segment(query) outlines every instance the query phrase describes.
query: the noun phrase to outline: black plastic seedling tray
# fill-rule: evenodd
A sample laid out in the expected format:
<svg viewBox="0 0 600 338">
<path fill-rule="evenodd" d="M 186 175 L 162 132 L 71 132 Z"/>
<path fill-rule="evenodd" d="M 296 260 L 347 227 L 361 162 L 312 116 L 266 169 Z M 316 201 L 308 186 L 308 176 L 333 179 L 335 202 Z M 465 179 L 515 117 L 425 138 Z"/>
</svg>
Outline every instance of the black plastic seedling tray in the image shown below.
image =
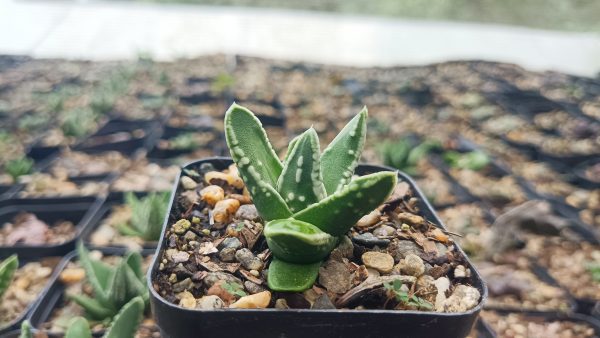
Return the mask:
<svg viewBox="0 0 600 338">
<path fill-rule="evenodd" d="M 124 198 L 125 194 L 121 192 L 114 192 L 109 195 L 98 210 L 89 221 L 84 233 L 82 234 L 82 238 L 86 246 L 92 249 L 97 249 L 109 255 L 123 255 L 129 250 L 124 246 L 115 245 L 111 246 L 104 246 L 98 247 L 93 245 L 90 241 L 90 237 L 98 227 L 99 227 L 103 220 L 110 216 L 113 206 L 121 205 L 125 203 Z M 156 242 L 149 242 L 142 246 L 141 255 L 150 255 L 154 253 L 158 243 Z M 147 195 L 147 192 L 136 192 L 135 195 L 139 198 Z"/>
<path fill-rule="evenodd" d="M 50 320 L 53 311 L 60 306 L 66 295 L 66 286 L 59 280 L 56 277 L 52 284 L 39 300 L 31 311 L 27 319 L 31 322 L 31 326 L 35 329 L 42 330 L 42 325 Z M 60 275 L 67 266 L 69 262 L 76 261 L 78 256 L 76 251 L 73 251 L 65 256 L 57 270 L 57 275 Z M 51 332 L 44 330 L 48 337 L 64 337 L 64 333 Z M 104 250 L 100 250 L 104 256 L 120 256 Z M 104 332 L 97 332 L 92 335 L 95 337 L 101 337 Z"/>
<path fill-rule="evenodd" d="M 80 200 L 76 203 L 71 203 L 68 201 L 55 200 L 52 204 L 45 203 L 45 200 L 29 199 L 15 199 L 4 201 L 0 206 L 0 225 L 7 222 L 11 222 L 16 215 L 22 212 L 29 212 L 35 214 L 37 218 L 44 222 L 51 227 L 58 221 L 71 221 L 75 226 L 75 232 L 73 238 L 61 244 L 50 244 L 33 246 L 31 245 L 17 244 L 10 246 L 0 246 L 0 257 L 7 257 L 13 254 L 17 254 L 21 258 L 28 258 L 58 256 L 63 256 L 74 249 L 76 241 L 80 238 L 81 234 L 87 227 L 90 220 L 96 213 L 102 202 L 100 199 L 88 198 L 90 199 Z"/>
<path fill-rule="evenodd" d="M 541 311 L 523 311 L 518 313 L 523 315 L 530 321 L 535 321 L 543 323 L 547 323 L 551 321 L 567 321 L 579 323 L 586 324 L 593 328 L 595 333 L 595 337 L 600 337 L 600 320 L 589 316 L 575 313 L 570 314 L 568 313 L 543 312 Z M 516 313 L 512 311 L 494 310 L 496 312 L 501 315 L 507 315 L 511 313 Z M 493 336 L 495 337 L 502 338 L 497 335 Z"/>
<path fill-rule="evenodd" d="M 90 153 L 95 153 L 107 151 L 118 151 L 128 155 L 131 155 L 140 149 L 150 149 L 158 136 L 159 124 L 154 121 L 139 120 L 131 121 L 117 119 L 108 122 L 94 134 L 74 147 L 74 150 Z M 119 133 L 129 133 L 130 137 L 123 140 L 111 140 L 111 136 Z M 132 134 L 136 130 L 143 130 L 143 136 L 136 136 Z"/>
<path fill-rule="evenodd" d="M 43 259 L 56 260 L 56 265 L 45 287 L 36 298 L 36 300 L 29 304 L 25 310 L 18 317 L 5 327 L 0 327 L 0 337 L 12 337 L 7 333 L 14 334 L 13 330 L 17 330 L 22 322 L 30 315 L 37 306 L 47 295 L 51 288 L 55 285 L 61 271 L 66 263 L 66 260 L 59 257 L 39 257 L 35 259 L 22 259 L 19 256 L 20 260 L 19 265 L 22 266 L 30 262 L 39 261 Z"/>
<path fill-rule="evenodd" d="M 401 336 L 419 338 L 426 338 L 443 336 L 449 338 L 466 337 L 470 332 L 487 297 L 487 289 L 483 280 L 465 256 L 465 260 L 473 273 L 474 287 L 479 289 L 482 297 L 478 306 L 465 313 L 444 313 L 409 311 L 375 310 L 315 310 L 293 309 L 282 310 L 274 309 L 248 310 L 230 309 L 208 311 L 183 309 L 163 299 L 153 287 L 153 278 L 160 262 L 161 252 L 166 248 L 164 239 L 157 249 L 153 263 L 148 274 L 148 281 L 152 308 L 156 322 L 161 330 L 162 338 L 223 337 L 258 337 L 262 338 L 275 337 L 299 338 L 310 337 L 367 337 L 377 338 Z M 419 206 L 423 216 L 443 228 L 442 223 L 411 178 L 399 171 L 399 178 L 409 183 L 420 202 Z M 230 158 L 209 158 L 187 164 L 183 169 L 194 168 L 209 162 L 218 170 L 226 168 L 233 162 Z M 369 165 L 360 165 L 356 171 L 358 175 L 393 169 L 385 167 Z M 176 206 L 174 202 L 180 192 L 178 176 L 175 184 L 169 208 L 171 213 Z M 162 238 L 164 237 L 171 215 L 166 215 Z M 460 254 L 465 255 L 460 248 Z"/>
</svg>

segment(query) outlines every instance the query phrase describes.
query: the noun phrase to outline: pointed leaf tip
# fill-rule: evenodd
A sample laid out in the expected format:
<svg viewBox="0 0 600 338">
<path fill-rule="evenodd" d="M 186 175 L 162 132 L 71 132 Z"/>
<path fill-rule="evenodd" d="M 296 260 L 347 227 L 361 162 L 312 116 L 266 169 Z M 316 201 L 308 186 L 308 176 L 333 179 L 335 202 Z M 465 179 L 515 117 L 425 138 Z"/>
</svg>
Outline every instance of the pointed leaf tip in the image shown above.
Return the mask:
<svg viewBox="0 0 600 338">
<path fill-rule="evenodd" d="M 367 116 L 366 106 L 345 126 L 323 152 L 321 159 L 321 166 L 323 169 L 323 181 L 327 194 L 330 195 L 339 190 L 349 182 L 360 157 L 365 143 L 367 126 L 366 122 Z"/>
</svg>

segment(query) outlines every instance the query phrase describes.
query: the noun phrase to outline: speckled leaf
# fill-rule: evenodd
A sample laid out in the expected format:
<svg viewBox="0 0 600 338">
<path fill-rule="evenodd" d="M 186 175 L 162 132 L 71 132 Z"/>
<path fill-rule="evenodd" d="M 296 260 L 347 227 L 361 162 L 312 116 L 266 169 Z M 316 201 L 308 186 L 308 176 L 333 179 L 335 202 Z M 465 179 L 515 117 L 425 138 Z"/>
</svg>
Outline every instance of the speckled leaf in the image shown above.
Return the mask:
<svg viewBox="0 0 600 338">
<path fill-rule="evenodd" d="M 397 180 L 397 175 L 393 172 L 379 172 L 373 174 L 362 176 L 352 181 L 341 190 L 337 192 L 316 204 L 314 204 L 292 216 L 295 219 L 310 223 L 316 226 L 322 230 L 334 236 L 339 236 L 344 234 L 364 215 L 372 211 L 387 199 L 395 187 Z"/>
<path fill-rule="evenodd" d="M 301 264 L 289 263 L 276 258 L 273 258 L 268 270 L 268 285 L 270 289 L 274 291 L 291 292 L 301 292 L 310 288 L 316 281 L 321 263 L 319 262 L 308 264 Z"/>
<path fill-rule="evenodd" d="M 18 260 L 17 255 L 12 255 L 0 263 L 0 299 L 10 284 L 17 269 L 19 264 Z"/>
<path fill-rule="evenodd" d="M 143 316 L 143 312 L 145 307 L 144 302 L 141 297 L 136 297 L 123 306 L 119 312 L 114 318 L 110 327 L 103 337 L 104 338 L 125 338 L 134 337 L 135 334 Z"/>
<path fill-rule="evenodd" d="M 81 317 L 75 317 L 70 323 L 68 328 L 65 334 L 65 338 L 91 338 L 92 334 L 90 329 L 89 324 L 85 318 Z"/>
<path fill-rule="evenodd" d="M 282 219 L 269 222 L 266 225 L 264 231 L 268 246 L 276 257 L 285 261 L 295 263 L 311 263 L 323 260 L 335 246 L 338 243 L 336 238 L 322 231 L 314 225 L 304 222 L 292 219 Z"/>
<path fill-rule="evenodd" d="M 365 141 L 367 128 L 366 121 L 368 113 L 365 106 L 362 111 L 351 120 L 339 133 L 323 152 L 321 159 L 321 163 L 323 182 L 328 195 L 330 195 L 339 190 L 350 181 L 363 149 Z"/>
<path fill-rule="evenodd" d="M 282 165 L 271 145 L 259 119 L 249 109 L 233 103 L 227 111 L 225 115 L 225 134 L 227 143 L 232 157 L 236 163 L 242 176 L 248 176 L 250 171 L 255 171 L 255 177 L 273 187 L 275 187 L 278 178 L 282 170 Z"/>
<path fill-rule="evenodd" d="M 297 141 L 301 138 L 302 134 L 300 134 L 292 139 L 288 146 L 288 148 L 285 156 L 283 162 L 284 166 L 292 152 L 292 151 L 297 143 Z"/>
<path fill-rule="evenodd" d="M 113 303 L 117 309 L 127 302 L 128 289 L 127 280 L 127 269 L 130 269 L 125 261 L 121 261 L 117 266 L 114 273 L 109 283 L 108 294 L 108 298 L 112 305 Z"/>
<path fill-rule="evenodd" d="M 282 172 L 277 183 L 277 189 L 292 212 L 300 211 L 310 205 L 317 202 L 326 197 L 326 195 L 321 175 L 319 141 L 315 130 L 311 128 L 304 132 L 296 142 L 288 159 L 285 164 Z"/>
<path fill-rule="evenodd" d="M 283 199 L 276 190 L 276 183 L 282 169 L 282 165 L 272 148 L 263 129 L 259 120 L 249 110 L 234 103 L 225 114 L 225 130 L 228 147 L 244 182 L 252 197 L 254 203 L 259 213 L 264 220 L 269 220 L 289 217 L 292 213 Z"/>
</svg>

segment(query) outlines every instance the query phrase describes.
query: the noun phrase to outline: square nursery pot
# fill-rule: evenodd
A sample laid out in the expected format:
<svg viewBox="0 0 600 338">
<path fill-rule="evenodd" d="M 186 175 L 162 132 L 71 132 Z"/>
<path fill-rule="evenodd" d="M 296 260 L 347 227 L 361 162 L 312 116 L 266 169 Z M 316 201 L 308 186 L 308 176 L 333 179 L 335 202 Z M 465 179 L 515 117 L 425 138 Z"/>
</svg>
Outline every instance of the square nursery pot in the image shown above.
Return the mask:
<svg viewBox="0 0 600 338">
<path fill-rule="evenodd" d="M 415 337 L 429 338 L 442 336 L 448 338 L 466 337 L 471 330 L 487 297 L 487 289 L 483 280 L 465 256 L 465 261 L 472 272 L 472 283 L 480 292 L 482 298 L 476 307 L 466 312 L 458 313 L 446 313 L 388 310 L 322 310 L 300 309 L 238 309 L 194 310 L 184 309 L 163 299 L 153 287 L 153 278 L 159 266 L 162 251 L 166 249 L 166 240 L 162 240 L 157 250 L 147 276 L 153 313 L 163 338 L 222 337 L 285 337 L 289 338 L 322 337 Z M 409 184 L 420 201 L 421 214 L 442 228 L 442 223 L 411 178 L 404 173 L 398 172 L 399 178 Z M 199 167 L 203 164 L 212 164 L 218 171 L 227 168 L 232 162 L 231 158 L 219 157 L 200 160 L 184 166 L 182 170 Z M 169 208 L 170 212 L 166 215 L 162 238 L 164 238 L 170 216 L 176 206 L 174 202 L 179 192 L 179 176 L 175 184 Z M 393 169 L 385 167 L 370 165 L 359 165 L 356 170 L 357 174 L 363 174 Z M 456 245 L 459 254 L 466 255 Z"/>
<path fill-rule="evenodd" d="M 48 257 L 50 266 L 53 266 L 53 270 L 45 286 L 37 296 L 35 300 L 30 303 L 19 316 L 6 326 L 0 328 L 0 337 L 4 338 L 7 337 L 19 337 L 16 333 L 20 332 L 20 325 L 33 311 L 37 306 L 47 295 L 57 280 L 61 271 L 67 262 L 68 261 L 59 257 Z M 39 257 L 34 259 L 22 259 L 19 256 L 19 267 L 31 262 L 40 261 L 46 258 Z"/>
<path fill-rule="evenodd" d="M 62 243 L 58 244 L 30 245 L 18 244 L 11 246 L 0 246 L 0 257 L 7 257 L 13 254 L 17 254 L 21 258 L 25 259 L 39 257 L 62 256 L 75 249 L 75 244 L 87 226 L 89 221 L 99 208 L 103 200 L 92 197 L 80 197 L 82 198 L 53 199 L 50 201 L 47 199 L 11 199 L 0 202 L 0 225 L 12 221 L 15 216 L 22 212 L 32 213 L 39 219 L 47 224 L 50 228 L 58 221 L 71 221 L 75 226 L 73 238 Z"/>
<path fill-rule="evenodd" d="M 98 249 L 107 254 L 112 255 L 125 255 L 129 250 L 126 246 L 117 244 L 105 246 L 97 246 L 91 243 L 91 235 L 97 230 L 104 220 L 110 216 L 112 212 L 112 207 L 125 204 L 125 192 L 112 192 L 107 197 L 102 204 L 90 219 L 87 226 L 81 236 L 87 248 Z M 145 256 L 153 254 L 156 250 L 157 242 L 145 242 L 141 248 L 140 253 Z M 149 193 L 145 192 L 135 192 L 134 194 L 139 198 L 145 197 Z"/>
</svg>

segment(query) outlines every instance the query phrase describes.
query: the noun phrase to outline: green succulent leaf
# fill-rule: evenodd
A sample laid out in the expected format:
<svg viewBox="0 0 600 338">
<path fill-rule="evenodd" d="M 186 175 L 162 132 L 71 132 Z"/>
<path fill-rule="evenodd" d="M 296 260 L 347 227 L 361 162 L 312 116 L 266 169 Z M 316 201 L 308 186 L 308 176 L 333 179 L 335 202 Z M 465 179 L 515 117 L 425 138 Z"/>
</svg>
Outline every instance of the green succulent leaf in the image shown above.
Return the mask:
<svg viewBox="0 0 600 338">
<path fill-rule="evenodd" d="M 473 151 L 466 153 L 461 153 L 454 151 L 449 151 L 444 154 L 444 160 L 452 167 L 456 168 L 467 169 L 476 171 L 480 170 L 484 168 L 490 163 L 490 159 L 488 155 L 483 152 L 479 151 Z"/>
<path fill-rule="evenodd" d="M 21 327 L 21 332 L 19 336 L 19 338 L 33 338 L 33 334 L 31 329 L 31 325 L 29 321 L 27 320 L 26 320 L 22 322 Z"/>
<path fill-rule="evenodd" d="M 125 196 L 125 201 L 132 211 L 132 215 L 130 220 L 130 224 L 122 224 L 117 228 L 121 233 L 127 236 L 139 236 L 148 241 L 154 241 L 158 240 L 162 231 L 162 227 L 166 210 L 168 206 L 169 198 L 169 193 L 158 193 L 154 192 L 140 199 L 132 192 L 128 192 Z"/>
<path fill-rule="evenodd" d="M 122 307 L 118 314 L 114 318 L 110 327 L 103 337 L 106 338 L 133 338 L 142 319 L 145 306 L 143 299 L 140 297 L 135 297 Z"/>
<path fill-rule="evenodd" d="M 288 146 L 288 148 L 283 162 L 285 166 L 285 164 L 288 160 L 289 156 L 291 155 L 292 151 L 300 138 L 302 137 L 302 133 L 291 140 Z"/>
<path fill-rule="evenodd" d="M 293 215 L 293 218 L 315 225 L 323 231 L 337 237 L 344 234 L 363 216 L 373 210 L 386 200 L 393 190 L 397 182 L 397 175 L 393 172 L 380 172 L 360 177 L 352 181 L 341 190 L 321 201 Z"/>
<path fill-rule="evenodd" d="M 12 281 L 12 280 L 17 269 L 19 264 L 17 255 L 12 255 L 0 263 L 0 300 L 7 289 Z"/>
<path fill-rule="evenodd" d="M 74 294 L 69 294 L 68 297 L 83 308 L 85 309 L 86 313 L 90 318 L 98 320 L 102 320 L 108 318 L 113 314 L 115 310 L 107 307 L 97 300 L 84 295 Z"/>
<path fill-rule="evenodd" d="M 225 114 L 225 131 L 227 143 L 233 159 L 236 163 L 241 176 L 252 197 L 257 210 L 263 219 L 268 220 L 290 217 L 292 213 L 283 199 L 275 188 L 277 180 L 282 170 L 282 165 L 271 146 L 259 120 L 249 110 L 234 103 Z"/>
<path fill-rule="evenodd" d="M 279 178 L 277 184 L 277 189 L 292 212 L 299 211 L 314 203 L 326 197 L 326 194 L 321 175 L 319 140 L 315 130 L 311 128 L 304 132 L 296 142 Z"/>
<path fill-rule="evenodd" d="M 91 338 L 92 335 L 89 324 L 85 318 L 81 317 L 75 317 L 71 322 L 65 334 L 65 338 Z"/>
<path fill-rule="evenodd" d="M 285 262 L 275 257 L 269 265 L 268 274 L 268 285 L 270 289 L 274 291 L 291 292 L 301 292 L 310 288 L 315 282 L 317 278 L 321 262 L 317 262 L 308 264 L 300 264 Z"/>
<path fill-rule="evenodd" d="M 253 175 L 274 188 L 278 178 L 282 170 L 282 164 L 276 154 L 271 145 L 259 119 L 249 109 L 233 103 L 227 111 L 225 115 L 225 130 L 226 140 L 232 156 L 237 164 L 241 174 L 248 176 L 250 171 L 254 171 L 257 173 Z"/>
<path fill-rule="evenodd" d="M 265 227 L 264 232 L 268 245 L 275 257 L 291 263 L 309 263 L 318 262 L 324 259 L 337 244 L 337 238 L 330 235 L 311 224 L 293 219 L 281 219 L 268 222 Z"/>
<path fill-rule="evenodd" d="M 85 271 L 87 280 L 93 288 L 95 298 L 103 304 L 108 303 L 108 290 L 112 273 L 111 267 L 99 261 L 93 260 L 90 258 L 88 250 L 84 246 L 82 242 L 79 242 L 77 248 L 80 263 Z"/>
<path fill-rule="evenodd" d="M 366 121 L 368 112 L 365 106 L 362 111 L 347 124 L 334 139 L 323 152 L 321 159 L 321 163 L 323 182 L 328 195 L 330 195 L 339 190 L 349 182 L 360 157 L 365 143 L 367 126 Z"/>
</svg>

